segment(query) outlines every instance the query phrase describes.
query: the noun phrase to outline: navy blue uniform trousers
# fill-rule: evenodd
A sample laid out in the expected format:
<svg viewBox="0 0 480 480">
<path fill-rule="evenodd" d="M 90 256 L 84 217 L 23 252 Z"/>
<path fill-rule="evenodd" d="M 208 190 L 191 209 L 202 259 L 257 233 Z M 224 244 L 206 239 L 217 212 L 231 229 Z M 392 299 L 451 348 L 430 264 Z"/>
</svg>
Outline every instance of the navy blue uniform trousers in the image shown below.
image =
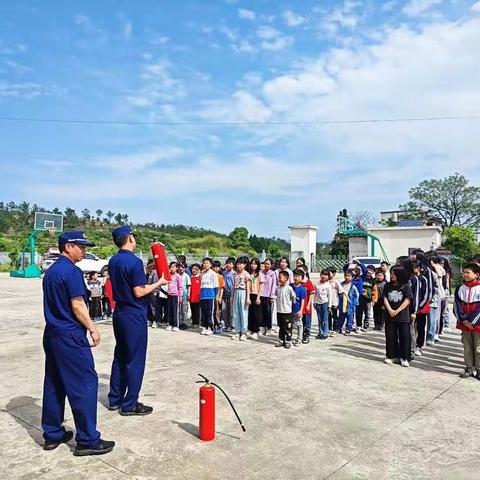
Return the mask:
<svg viewBox="0 0 480 480">
<path fill-rule="evenodd" d="M 120 406 L 123 411 L 131 411 L 136 408 L 144 374 L 146 358 L 148 331 L 146 315 L 134 313 L 127 313 L 115 310 L 113 316 L 113 328 L 116 341 L 112 366 L 110 382 L 109 402 L 111 406 Z"/>
<path fill-rule="evenodd" d="M 76 431 L 76 443 L 89 447 L 98 445 L 101 433 L 96 430 L 97 410 L 98 378 L 95 370 L 93 357 L 89 343 L 83 331 L 77 332 L 44 332 L 43 345 L 46 357 L 42 415 L 42 428 L 44 432 L 44 439 L 52 441 L 59 441 L 65 436 L 64 419 L 65 397 L 67 397 L 73 414 Z"/>
</svg>

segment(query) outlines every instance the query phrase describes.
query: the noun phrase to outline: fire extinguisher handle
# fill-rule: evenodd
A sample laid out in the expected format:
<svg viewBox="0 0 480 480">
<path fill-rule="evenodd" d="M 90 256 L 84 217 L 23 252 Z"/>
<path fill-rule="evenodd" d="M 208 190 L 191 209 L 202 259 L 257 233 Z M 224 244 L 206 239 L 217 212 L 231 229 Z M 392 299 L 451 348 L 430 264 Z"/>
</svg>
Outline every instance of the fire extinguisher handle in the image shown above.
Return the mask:
<svg viewBox="0 0 480 480">
<path fill-rule="evenodd" d="M 204 380 L 194 382 L 197 383 L 210 383 L 210 382 L 207 377 L 206 377 L 203 375 L 199 373 L 197 374 Z"/>
</svg>

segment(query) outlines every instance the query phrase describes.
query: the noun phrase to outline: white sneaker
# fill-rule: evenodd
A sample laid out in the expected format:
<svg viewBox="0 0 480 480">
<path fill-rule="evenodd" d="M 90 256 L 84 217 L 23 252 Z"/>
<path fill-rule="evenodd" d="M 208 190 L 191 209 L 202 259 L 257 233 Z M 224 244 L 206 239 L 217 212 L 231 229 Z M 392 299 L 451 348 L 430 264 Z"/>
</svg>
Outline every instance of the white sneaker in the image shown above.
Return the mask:
<svg viewBox="0 0 480 480">
<path fill-rule="evenodd" d="M 204 329 L 206 328 L 202 327 L 200 333 L 202 335 L 204 335 L 206 330 Z"/>
<path fill-rule="evenodd" d="M 422 349 L 420 348 L 416 348 L 415 351 L 415 356 L 422 356 L 423 354 Z"/>
<path fill-rule="evenodd" d="M 384 361 L 385 364 L 392 365 L 393 363 L 392 359 L 388 358 L 385 358 Z"/>
<path fill-rule="evenodd" d="M 428 346 L 432 346 L 434 345 L 434 341 L 432 340 L 427 340 L 426 343 Z"/>
<path fill-rule="evenodd" d="M 151 327 L 152 328 L 158 328 L 158 326 L 156 322 L 152 322 Z"/>
<path fill-rule="evenodd" d="M 436 336 L 435 334 L 434 340 L 435 342 L 439 342 L 440 340 L 440 338 L 438 334 Z"/>
<path fill-rule="evenodd" d="M 213 334 L 213 331 L 210 329 L 206 329 L 205 333 L 204 331 L 204 335 L 205 335 L 209 336 Z"/>
<path fill-rule="evenodd" d="M 400 363 L 402 367 L 409 367 L 409 362 L 407 360 L 401 359 Z"/>
<path fill-rule="evenodd" d="M 250 338 L 256 340 L 260 339 L 259 338 L 259 334 L 257 333 L 253 333 Z"/>
<path fill-rule="evenodd" d="M 240 334 L 239 337 L 239 341 L 245 341 L 246 339 L 246 335 L 244 334 Z"/>
<path fill-rule="evenodd" d="M 170 325 L 166 327 L 166 330 L 171 331 L 172 329 L 172 325 L 171 327 Z"/>
<path fill-rule="evenodd" d="M 249 332 L 247 332 L 246 335 L 247 338 L 252 339 L 254 334 Z"/>
<path fill-rule="evenodd" d="M 174 327 L 173 326 L 172 331 L 179 331 L 179 328 L 178 327 Z"/>
<path fill-rule="evenodd" d="M 234 334 L 234 335 L 231 336 L 231 340 L 237 340 L 240 338 L 238 336 Z"/>
</svg>

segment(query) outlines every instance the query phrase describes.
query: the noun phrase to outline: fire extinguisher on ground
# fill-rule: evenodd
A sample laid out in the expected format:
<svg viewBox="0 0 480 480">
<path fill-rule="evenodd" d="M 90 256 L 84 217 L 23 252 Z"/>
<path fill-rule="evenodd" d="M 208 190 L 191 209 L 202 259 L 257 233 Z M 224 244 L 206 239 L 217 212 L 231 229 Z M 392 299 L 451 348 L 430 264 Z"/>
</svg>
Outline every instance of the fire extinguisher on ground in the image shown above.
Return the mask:
<svg viewBox="0 0 480 480">
<path fill-rule="evenodd" d="M 199 438 L 203 441 L 212 441 L 215 437 L 215 386 L 223 393 L 230 405 L 244 433 L 246 430 L 233 404 L 224 390 L 220 386 L 213 382 L 210 382 L 205 376 L 198 374 L 203 380 L 198 381 L 195 383 L 203 383 L 203 384 L 199 392 L 200 401 L 199 408 Z"/>
</svg>

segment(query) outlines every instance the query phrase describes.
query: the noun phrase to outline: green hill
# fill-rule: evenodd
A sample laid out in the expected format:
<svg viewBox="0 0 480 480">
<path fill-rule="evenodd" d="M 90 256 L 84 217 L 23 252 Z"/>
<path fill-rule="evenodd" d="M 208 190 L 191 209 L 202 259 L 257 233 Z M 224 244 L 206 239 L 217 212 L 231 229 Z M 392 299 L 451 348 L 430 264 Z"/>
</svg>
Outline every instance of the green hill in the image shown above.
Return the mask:
<svg viewBox="0 0 480 480">
<path fill-rule="evenodd" d="M 96 247 L 92 248 L 92 252 L 104 258 L 113 254 L 116 250 L 111 238 L 111 231 L 120 224 L 128 224 L 133 226 L 137 234 L 138 250 L 148 252 L 151 243 L 156 240 L 168 242 L 178 254 L 182 253 L 203 256 L 207 250 L 212 257 L 221 254 L 234 256 L 245 253 L 251 255 L 259 254 L 264 250 L 274 257 L 289 253 L 290 244 L 283 239 L 252 236 L 245 227 L 236 227 L 228 236 L 211 230 L 181 225 L 158 225 L 154 223 L 137 224 L 130 221 L 128 214 L 111 212 L 99 209 L 94 212 L 85 209 L 78 213 L 68 206 L 63 212 L 57 208 L 49 210 L 35 204 L 31 205 L 27 202 L 0 202 L 0 251 L 8 252 L 11 258 L 15 258 L 22 249 L 22 245 L 32 230 L 35 212 L 50 212 L 64 215 L 64 230 L 85 230 L 87 237 L 96 243 Z M 42 254 L 51 246 L 56 244 L 57 235 L 44 232 L 37 236 L 37 251 Z"/>
</svg>

